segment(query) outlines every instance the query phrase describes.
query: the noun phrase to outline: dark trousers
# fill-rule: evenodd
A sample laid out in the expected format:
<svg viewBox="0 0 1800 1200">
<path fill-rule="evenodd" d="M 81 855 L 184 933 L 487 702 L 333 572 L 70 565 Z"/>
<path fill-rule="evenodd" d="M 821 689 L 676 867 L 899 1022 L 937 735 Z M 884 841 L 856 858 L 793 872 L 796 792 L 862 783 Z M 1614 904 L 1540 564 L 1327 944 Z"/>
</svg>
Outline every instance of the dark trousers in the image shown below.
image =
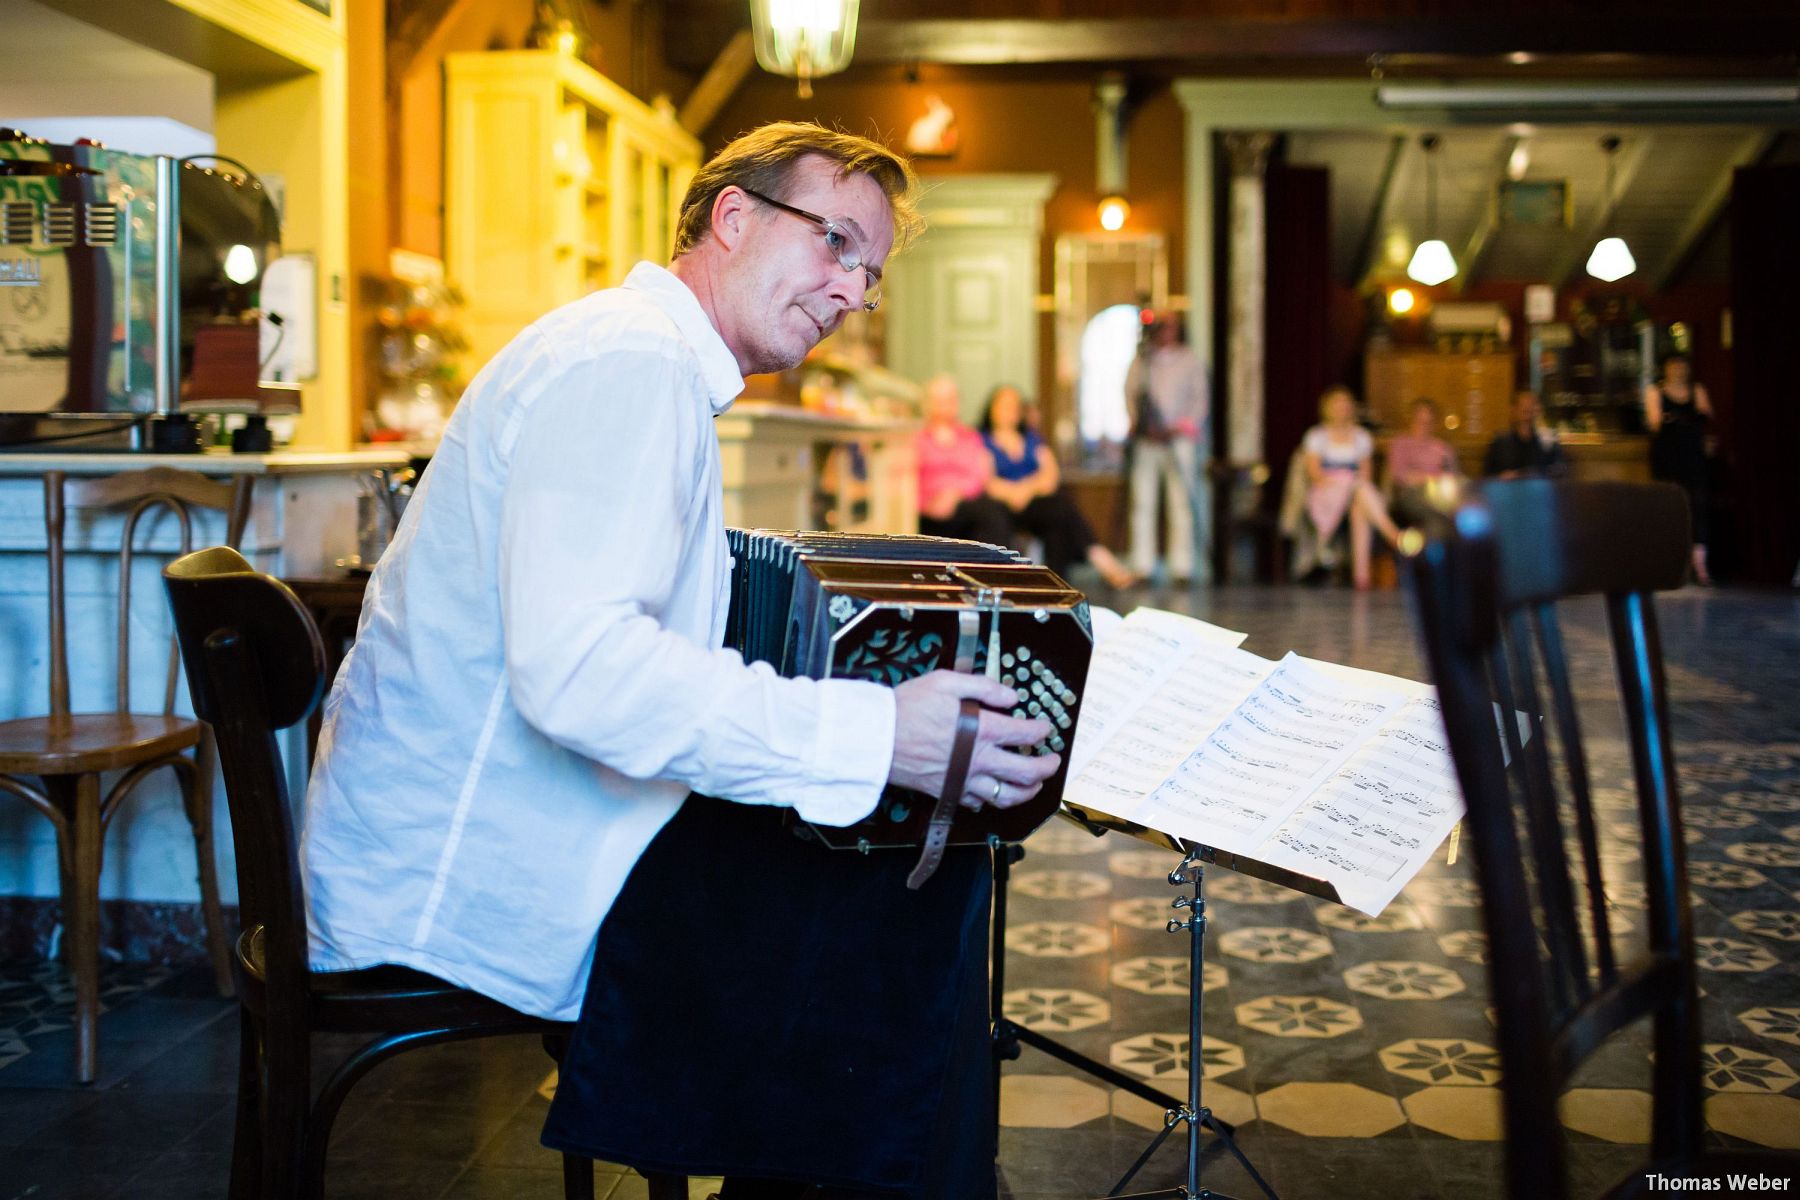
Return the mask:
<svg viewBox="0 0 1800 1200">
<path fill-rule="evenodd" d="M 821 1185 L 828 1197 L 871 1194 L 927 1200 L 994 1200 L 996 1137 L 986 994 L 991 868 L 984 847 L 951 848 L 933 879 L 915 893 L 903 885 L 915 857 L 905 850 L 834 851 L 794 835 L 781 810 L 736 804 L 692 796 L 636 865 L 601 929 L 590 981 L 542 1138 L 546 1146 L 655 1173 L 728 1176 L 732 1200 L 810 1195 L 796 1184 Z"/>
<path fill-rule="evenodd" d="M 922 516 L 918 519 L 920 532 L 927 535 L 965 539 L 1003 546 L 1009 544 L 1015 528 L 1013 514 L 1000 502 L 984 495 L 961 501 L 948 518 L 940 520 Z"/>
<path fill-rule="evenodd" d="M 1092 528 L 1067 491 L 1060 488 L 1052 494 L 1036 497 L 1020 512 L 1013 515 L 1018 527 L 1040 539 L 1043 544 L 1043 565 L 1065 576 L 1070 567 L 1085 561 L 1087 553 L 1096 541 Z"/>
</svg>

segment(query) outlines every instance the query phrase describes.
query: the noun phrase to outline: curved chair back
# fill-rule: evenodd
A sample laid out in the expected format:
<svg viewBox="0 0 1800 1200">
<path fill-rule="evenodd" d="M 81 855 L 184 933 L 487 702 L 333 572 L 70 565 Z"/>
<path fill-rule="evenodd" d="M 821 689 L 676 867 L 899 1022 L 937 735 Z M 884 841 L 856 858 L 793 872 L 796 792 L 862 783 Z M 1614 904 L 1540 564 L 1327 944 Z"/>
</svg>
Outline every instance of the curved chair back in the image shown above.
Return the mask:
<svg viewBox="0 0 1800 1200">
<path fill-rule="evenodd" d="M 306 926 L 292 810 L 275 732 L 303 720 L 319 702 L 325 687 L 325 656 L 319 634 L 305 607 L 281 581 L 255 571 L 239 552 L 217 546 L 181 557 L 163 571 L 195 713 L 213 727 L 226 786 L 236 852 L 242 922 L 246 931 L 262 927 L 269 988 L 305 991 Z"/>
<path fill-rule="evenodd" d="M 1647 1015 L 1653 1020 L 1653 1158 L 1689 1158 L 1701 1149 L 1700 1032 L 1685 860 L 1660 647 L 1651 593 L 1683 584 L 1691 545 L 1685 496 L 1674 486 L 1522 480 L 1469 489 L 1437 485 L 1417 495 L 1407 563 L 1456 770 L 1465 796 L 1489 943 L 1489 975 L 1504 1073 L 1509 1195 L 1566 1195 L 1568 1166 L 1557 1102 L 1575 1069 L 1617 1031 Z M 1628 839 L 1640 851 L 1648 920 L 1641 941 L 1622 939 L 1610 912 L 1629 855 L 1601 854 L 1582 720 L 1625 743 L 1638 814 Z M 1606 644 L 1583 630 L 1566 640 L 1557 610 L 1560 600 L 1601 596 L 1607 620 Z M 1611 658 L 1620 708 L 1595 708 L 1596 693 L 1614 691 L 1603 664 Z"/>
</svg>

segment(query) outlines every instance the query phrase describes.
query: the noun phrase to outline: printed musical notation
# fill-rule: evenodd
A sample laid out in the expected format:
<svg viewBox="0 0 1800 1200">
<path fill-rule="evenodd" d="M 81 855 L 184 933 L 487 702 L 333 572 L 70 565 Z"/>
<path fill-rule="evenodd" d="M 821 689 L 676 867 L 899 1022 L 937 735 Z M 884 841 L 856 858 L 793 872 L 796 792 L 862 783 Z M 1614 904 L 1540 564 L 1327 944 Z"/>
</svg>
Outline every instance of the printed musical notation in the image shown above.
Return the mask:
<svg viewBox="0 0 1800 1200">
<path fill-rule="evenodd" d="M 1066 800 L 1175 836 L 1333 882 L 1343 902 L 1375 916 L 1429 858 L 1464 812 L 1433 689 L 1414 682 L 1290 655 L 1274 664 L 1219 638 L 1175 649 L 1165 640 L 1178 626 L 1145 620 L 1118 656 L 1105 654 L 1114 638 L 1097 649 L 1088 684 L 1090 704 L 1098 686 L 1115 697 L 1106 726 L 1093 731 L 1085 753 L 1078 738 Z M 1139 610 L 1120 627 L 1120 637 L 1146 610 Z M 1082 736 L 1091 736 L 1084 711 Z"/>
<path fill-rule="evenodd" d="M 1171 689 L 1170 702 L 1179 706 L 1188 679 L 1209 673 L 1192 667 L 1197 654 L 1236 648 L 1246 635 L 1177 614 L 1151 609 L 1137 609 L 1096 647 L 1089 671 L 1076 738 L 1071 750 L 1069 778 L 1076 779 L 1112 736 L 1132 723 L 1135 714 L 1167 687 Z M 1151 720 L 1168 719 L 1152 712 Z"/>
<path fill-rule="evenodd" d="M 1444 736 L 1441 712 L 1432 690 L 1415 684 L 1413 697 L 1279 827 L 1266 861 L 1318 876 L 1327 866 L 1342 874 L 1332 876 L 1344 903 L 1376 915 L 1419 870 L 1462 815 L 1463 805 Z"/>
</svg>

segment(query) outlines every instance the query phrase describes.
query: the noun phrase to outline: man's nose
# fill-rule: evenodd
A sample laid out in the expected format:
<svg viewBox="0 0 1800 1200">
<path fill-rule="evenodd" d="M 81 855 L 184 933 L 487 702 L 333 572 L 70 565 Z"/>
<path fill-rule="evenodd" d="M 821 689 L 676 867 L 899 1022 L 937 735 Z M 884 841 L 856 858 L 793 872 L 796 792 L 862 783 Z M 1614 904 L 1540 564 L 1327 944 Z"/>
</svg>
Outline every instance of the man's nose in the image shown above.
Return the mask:
<svg viewBox="0 0 1800 1200">
<path fill-rule="evenodd" d="M 865 285 L 865 272 L 859 268 L 853 271 L 837 271 L 826 290 L 826 294 L 843 309 L 847 311 L 860 306 Z"/>
</svg>

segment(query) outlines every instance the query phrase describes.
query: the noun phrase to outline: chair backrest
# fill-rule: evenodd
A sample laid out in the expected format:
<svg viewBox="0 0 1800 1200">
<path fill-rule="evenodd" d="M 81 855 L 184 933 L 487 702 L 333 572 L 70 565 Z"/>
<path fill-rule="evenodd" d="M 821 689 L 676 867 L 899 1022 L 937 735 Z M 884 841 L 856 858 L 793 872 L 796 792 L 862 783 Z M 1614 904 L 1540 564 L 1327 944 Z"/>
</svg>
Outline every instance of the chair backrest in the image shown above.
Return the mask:
<svg viewBox="0 0 1800 1200">
<path fill-rule="evenodd" d="M 237 865 L 243 928 L 264 927 L 264 954 L 269 990 L 297 996 L 304 987 L 306 959 L 304 900 L 285 772 L 274 733 L 307 718 L 325 689 L 325 656 L 320 636 L 306 608 L 283 582 L 255 571 L 239 553 L 227 547 L 214 547 L 186 555 L 167 566 L 163 573 L 196 714 L 213 728 L 226 786 Z"/>
<path fill-rule="evenodd" d="M 1422 491 L 1405 549 L 1422 631 L 1468 813 L 1489 945 L 1489 976 L 1503 1061 L 1509 1195 L 1564 1196 L 1568 1166 L 1557 1102 L 1573 1071 L 1616 1031 L 1648 1015 L 1653 1023 L 1653 1151 L 1656 1157 L 1693 1155 L 1701 1147 L 1700 1034 L 1685 861 L 1658 631 L 1650 593 L 1682 585 L 1690 548 L 1685 496 L 1674 486 L 1527 480 L 1468 488 L 1448 482 Z M 1631 850 L 1599 839 L 1588 763 L 1604 748 L 1583 742 L 1583 718 L 1594 730 L 1622 728 L 1628 750 L 1608 765 L 1630 764 L 1637 815 L 1629 831 L 1640 857 L 1648 927 L 1641 938 L 1622 936 L 1608 893 L 1623 895 Z M 1582 595 L 1603 597 L 1610 655 L 1574 624 L 1566 640 L 1557 602 Z M 1576 703 L 1612 686 L 1592 668 L 1610 657 L 1622 709 L 1603 712 Z"/>
<path fill-rule="evenodd" d="M 180 525 L 182 555 L 192 551 L 192 509 L 201 508 L 223 511 L 227 516 L 226 544 L 237 547 L 250 515 L 252 477 L 242 473 L 229 483 L 212 480 L 196 472 L 162 467 L 89 478 L 52 471 L 44 475 L 44 504 L 47 545 L 50 629 L 50 716 L 68 716 L 71 710 L 67 640 L 65 522 L 68 509 L 130 507 L 124 521 L 119 553 L 116 646 L 115 712 L 130 711 L 130 612 L 135 536 L 143 516 L 161 508 L 172 511 Z M 178 666 L 177 647 L 170 639 L 162 713 L 174 712 Z"/>
</svg>

